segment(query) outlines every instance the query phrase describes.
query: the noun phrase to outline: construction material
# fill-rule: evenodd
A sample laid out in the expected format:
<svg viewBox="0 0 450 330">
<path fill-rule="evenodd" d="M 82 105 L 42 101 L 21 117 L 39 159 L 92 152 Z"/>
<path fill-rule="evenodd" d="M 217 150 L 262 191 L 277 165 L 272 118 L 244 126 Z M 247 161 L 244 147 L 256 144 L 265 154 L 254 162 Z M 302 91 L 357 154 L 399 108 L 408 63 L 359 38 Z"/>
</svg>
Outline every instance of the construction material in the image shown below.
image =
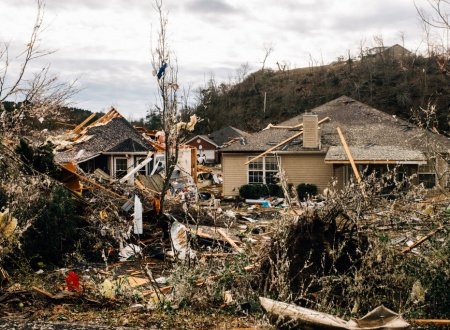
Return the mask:
<svg viewBox="0 0 450 330">
<path fill-rule="evenodd" d="M 425 326 L 447 327 L 450 326 L 450 320 L 446 319 L 414 319 L 410 322 L 416 325 Z"/>
<path fill-rule="evenodd" d="M 127 198 L 116 193 L 104 187 L 93 180 L 90 179 L 74 171 L 65 165 L 61 165 L 64 169 L 78 177 L 80 180 L 86 182 L 95 187 L 102 190 L 115 197 L 119 199 L 125 200 L 128 201 L 128 198 Z"/>
<path fill-rule="evenodd" d="M 134 210 L 134 217 L 133 221 L 134 227 L 134 234 L 138 234 L 139 235 L 143 234 L 143 207 L 138 195 L 135 195 Z"/>
<path fill-rule="evenodd" d="M 249 163 L 254 161 L 262 157 L 276 149 L 281 146 L 302 135 L 303 133 L 303 131 L 299 131 L 301 132 L 295 134 L 287 139 L 272 147 L 255 157 L 246 162 L 245 165 L 248 165 Z M 319 125 L 331 119 L 328 117 L 326 117 L 318 122 Z"/>
<path fill-rule="evenodd" d="M 217 232 L 224 237 L 224 238 L 233 248 L 233 249 L 239 253 L 243 253 L 245 251 L 237 245 L 225 232 L 223 229 L 218 229 Z"/>
<path fill-rule="evenodd" d="M 154 154 L 151 152 L 149 152 L 146 158 L 140 164 L 136 165 L 134 169 L 126 174 L 126 175 L 119 180 L 120 183 L 124 183 L 136 173 L 149 163 L 153 158 L 152 155 Z"/>
<path fill-rule="evenodd" d="M 262 306 L 276 321 L 278 325 L 288 324 L 292 326 L 294 325 L 299 328 L 326 329 L 335 329 L 356 330 L 363 329 L 367 330 L 384 329 L 409 329 L 410 324 L 403 319 L 400 315 L 390 310 L 383 306 L 379 306 L 367 314 L 362 318 L 357 320 L 353 319 L 346 321 L 338 317 L 328 314 L 290 304 L 277 301 L 262 297 L 259 297 Z"/>
<path fill-rule="evenodd" d="M 96 113 L 93 113 L 81 123 L 73 129 L 73 133 L 80 133 L 86 124 L 96 116 Z"/>
<path fill-rule="evenodd" d="M 340 139 L 345 151 L 348 158 L 352 167 L 353 171 L 358 183 L 362 183 L 360 182 L 362 181 L 360 175 L 353 158 L 351 153 L 344 136 L 340 128 L 338 127 L 337 126 L 337 131 L 339 135 Z"/>
</svg>

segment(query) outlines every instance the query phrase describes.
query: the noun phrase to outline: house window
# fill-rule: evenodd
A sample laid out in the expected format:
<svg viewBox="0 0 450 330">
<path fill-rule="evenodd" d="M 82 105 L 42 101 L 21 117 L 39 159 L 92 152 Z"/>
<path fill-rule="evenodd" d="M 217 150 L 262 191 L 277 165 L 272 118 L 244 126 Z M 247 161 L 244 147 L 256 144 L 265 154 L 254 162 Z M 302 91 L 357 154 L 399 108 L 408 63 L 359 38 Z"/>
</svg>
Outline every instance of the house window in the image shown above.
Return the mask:
<svg viewBox="0 0 450 330">
<path fill-rule="evenodd" d="M 431 188 L 435 187 L 436 183 L 436 176 L 433 164 L 433 162 L 429 162 L 425 165 L 419 165 L 418 170 L 418 177 L 419 183 L 423 183 L 424 187 L 427 188 Z"/>
<path fill-rule="evenodd" d="M 115 177 L 117 178 L 121 178 L 127 174 L 127 168 L 128 170 L 127 162 L 127 158 L 115 158 Z"/>
<path fill-rule="evenodd" d="M 277 158 L 272 156 L 268 156 L 266 157 L 262 157 L 256 160 L 249 163 L 248 168 L 248 184 L 269 184 L 276 183 L 275 175 L 277 174 L 278 170 L 278 165 Z M 249 157 L 249 160 L 253 158 L 254 157 Z"/>
</svg>

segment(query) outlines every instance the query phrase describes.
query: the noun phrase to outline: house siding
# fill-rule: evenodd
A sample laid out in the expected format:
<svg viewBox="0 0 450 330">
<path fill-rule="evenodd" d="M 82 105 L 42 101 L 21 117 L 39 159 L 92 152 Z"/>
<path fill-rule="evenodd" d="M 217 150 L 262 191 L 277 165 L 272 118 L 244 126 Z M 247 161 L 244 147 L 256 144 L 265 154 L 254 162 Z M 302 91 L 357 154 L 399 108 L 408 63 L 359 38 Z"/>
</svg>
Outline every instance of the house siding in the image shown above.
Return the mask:
<svg viewBox="0 0 450 330">
<path fill-rule="evenodd" d="M 295 186 L 301 183 L 309 183 L 317 185 L 320 192 L 327 187 L 333 174 L 333 166 L 329 164 L 324 164 L 324 154 L 316 154 L 310 155 L 306 154 L 298 155 L 286 155 L 280 154 L 281 166 L 285 171 L 288 179 L 288 183 L 291 183 Z M 245 163 L 250 155 L 248 154 L 232 154 L 224 153 L 222 161 L 223 175 L 223 196 L 237 196 L 239 193 L 239 187 L 248 183 L 248 167 Z"/>
<path fill-rule="evenodd" d="M 248 166 L 244 164 L 248 160 L 248 155 L 230 154 L 225 153 L 222 155 L 223 183 L 223 196 L 235 196 L 239 195 L 239 189 L 242 185 L 247 184 L 247 180 Z"/>
<path fill-rule="evenodd" d="M 295 155 L 283 155 L 281 158 L 281 165 L 285 171 L 288 179 L 288 183 L 291 183 L 296 186 L 301 183 L 308 183 L 317 185 L 318 189 L 318 192 L 322 192 L 328 185 L 333 174 L 333 166 L 324 162 L 325 154 L 319 154 L 307 155 L 309 154 Z"/>
</svg>

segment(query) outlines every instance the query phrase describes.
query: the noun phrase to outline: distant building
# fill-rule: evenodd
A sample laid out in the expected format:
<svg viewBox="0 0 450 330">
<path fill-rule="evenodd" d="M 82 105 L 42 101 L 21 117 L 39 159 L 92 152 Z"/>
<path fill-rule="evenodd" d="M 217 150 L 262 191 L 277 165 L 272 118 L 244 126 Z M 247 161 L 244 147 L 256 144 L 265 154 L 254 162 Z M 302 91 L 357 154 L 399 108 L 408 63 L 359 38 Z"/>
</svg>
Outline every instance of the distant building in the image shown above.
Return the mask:
<svg viewBox="0 0 450 330">
<path fill-rule="evenodd" d="M 388 57 L 393 58 L 397 60 L 401 59 L 405 57 L 411 56 L 413 53 L 399 44 L 395 44 L 395 45 L 388 47 L 384 46 L 380 47 L 374 47 L 368 50 L 367 52 L 367 56 L 382 57 Z"/>
<path fill-rule="evenodd" d="M 227 126 L 219 130 L 213 132 L 208 135 L 199 135 L 195 136 L 187 141 L 186 144 L 196 148 L 199 158 L 205 158 L 205 163 L 215 163 L 219 162 L 218 150 L 236 141 L 241 138 L 244 138 L 250 134 L 238 129 L 231 126 Z"/>
</svg>

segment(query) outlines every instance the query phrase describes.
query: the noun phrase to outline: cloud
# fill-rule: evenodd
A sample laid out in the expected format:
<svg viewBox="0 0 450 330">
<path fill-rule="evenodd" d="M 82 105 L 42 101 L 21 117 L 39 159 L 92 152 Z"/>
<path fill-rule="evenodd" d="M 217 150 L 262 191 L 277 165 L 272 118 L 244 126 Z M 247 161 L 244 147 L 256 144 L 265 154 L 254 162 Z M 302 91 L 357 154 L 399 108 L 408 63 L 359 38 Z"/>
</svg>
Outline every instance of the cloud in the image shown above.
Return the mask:
<svg viewBox="0 0 450 330">
<path fill-rule="evenodd" d="M 194 0 L 188 2 L 185 6 L 186 9 L 197 14 L 211 14 L 218 15 L 227 14 L 232 14 L 237 12 L 236 8 L 228 4 L 224 1 L 220 0 Z"/>
</svg>

